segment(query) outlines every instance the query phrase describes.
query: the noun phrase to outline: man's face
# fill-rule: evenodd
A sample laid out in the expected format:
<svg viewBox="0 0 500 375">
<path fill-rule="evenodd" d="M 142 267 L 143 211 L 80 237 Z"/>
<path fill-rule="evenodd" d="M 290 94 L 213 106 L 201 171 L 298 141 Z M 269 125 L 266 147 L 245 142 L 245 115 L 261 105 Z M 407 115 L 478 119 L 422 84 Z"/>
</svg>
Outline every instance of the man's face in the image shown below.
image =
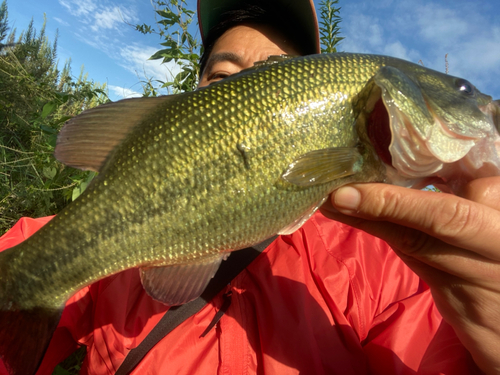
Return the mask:
<svg viewBox="0 0 500 375">
<path fill-rule="evenodd" d="M 285 54 L 298 56 L 299 54 L 279 33 L 268 27 L 260 25 L 240 25 L 226 31 L 216 42 L 208 59 L 205 70 L 198 86 L 203 87 L 227 77 L 242 70 L 253 66 L 255 62 L 266 60 L 269 56 Z"/>
</svg>

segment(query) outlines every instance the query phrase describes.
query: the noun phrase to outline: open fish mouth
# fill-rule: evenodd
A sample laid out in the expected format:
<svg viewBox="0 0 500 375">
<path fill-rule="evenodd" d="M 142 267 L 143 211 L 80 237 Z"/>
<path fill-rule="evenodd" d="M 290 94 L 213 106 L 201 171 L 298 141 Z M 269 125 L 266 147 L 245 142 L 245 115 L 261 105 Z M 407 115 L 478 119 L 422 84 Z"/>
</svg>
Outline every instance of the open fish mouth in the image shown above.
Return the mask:
<svg viewBox="0 0 500 375">
<path fill-rule="evenodd" d="M 489 104 L 481 109 L 484 113 L 491 116 L 494 125 L 496 129 L 500 132 L 500 99 L 498 100 L 494 100 Z"/>
<path fill-rule="evenodd" d="M 462 127 L 439 116 L 426 98 L 425 107 L 431 115 L 432 124 L 427 133 L 418 128 L 418 122 L 423 120 L 408 113 L 397 102 L 386 87 L 381 87 L 372 91 L 372 97 L 368 102 L 367 133 L 375 150 L 387 167 L 387 178 L 386 182 L 406 187 L 421 188 L 432 184 L 444 191 L 460 195 L 463 188 L 467 183 L 475 179 L 500 175 L 500 138 L 498 130 L 500 126 L 500 99 L 477 107 L 484 115 L 483 125 L 472 134 L 465 134 L 456 130 Z"/>
</svg>

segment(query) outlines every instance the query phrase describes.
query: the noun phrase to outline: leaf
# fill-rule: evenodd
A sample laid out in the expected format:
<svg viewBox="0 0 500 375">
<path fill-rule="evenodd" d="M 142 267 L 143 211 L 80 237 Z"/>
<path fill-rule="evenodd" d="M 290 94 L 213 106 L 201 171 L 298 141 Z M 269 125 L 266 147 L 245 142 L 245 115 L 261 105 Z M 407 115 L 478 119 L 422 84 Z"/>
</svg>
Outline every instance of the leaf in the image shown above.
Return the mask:
<svg viewBox="0 0 500 375">
<path fill-rule="evenodd" d="M 149 25 L 144 24 L 142 25 L 135 25 L 136 30 L 142 33 L 143 34 L 151 34 L 153 31 L 152 27 Z"/>
<path fill-rule="evenodd" d="M 157 14 L 164 18 L 167 22 L 167 25 L 172 25 L 176 23 L 180 20 L 180 17 L 175 14 L 171 11 L 170 10 L 164 11 L 166 10 L 156 10 Z M 163 24 L 164 21 L 161 21 L 159 22 Z"/>
<path fill-rule="evenodd" d="M 171 51 L 171 49 L 164 49 L 158 51 L 148 59 L 150 60 L 154 60 L 162 58 L 173 58 Z"/>
<path fill-rule="evenodd" d="M 51 127 L 44 125 L 40 125 L 41 130 L 46 133 L 49 134 L 53 134 L 57 133 L 57 130 Z"/>
<path fill-rule="evenodd" d="M 165 18 L 169 18 L 170 17 L 170 13 L 173 13 L 170 11 L 168 12 L 164 10 L 157 10 L 156 13 L 161 16 Z"/>
<path fill-rule="evenodd" d="M 61 118 L 54 122 L 54 124 L 58 124 L 63 123 L 72 118 L 72 116 L 62 116 Z"/>
<path fill-rule="evenodd" d="M 47 141 L 48 146 L 49 144 L 50 150 L 51 151 L 53 152 L 54 148 L 55 149 L 57 141 L 57 134 L 54 134 L 50 135 Z"/>
<path fill-rule="evenodd" d="M 85 180 L 84 180 L 73 189 L 72 197 L 72 201 L 76 200 L 85 190 L 92 180 L 97 174 L 96 172 L 90 172 Z"/>
<path fill-rule="evenodd" d="M 173 25 L 173 22 L 169 20 L 161 20 L 159 21 L 158 22 L 158 23 L 166 27 L 167 28 L 168 28 Z"/>
<path fill-rule="evenodd" d="M 45 119 L 52 113 L 53 113 L 57 106 L 57 105 L 55 102 L 51 101 L 47 103 L 43 107 L 41 116 L 44 120 Z"/>
<path fill-rule="evenodd" d="M 53 167 L 44 167 L 43 170 L 43 175 L 48 178 L 51 179 L 52 179 L 56 176 L 57 172 L 57 169 Z"/>
<path fill-rule="evenodd" d="M 57 92 L 55 93 L 58 98 L 63 104 L 67 102 L 70 99 L 68 98 L 75 96 L 65 92 Z"/>
</svg>

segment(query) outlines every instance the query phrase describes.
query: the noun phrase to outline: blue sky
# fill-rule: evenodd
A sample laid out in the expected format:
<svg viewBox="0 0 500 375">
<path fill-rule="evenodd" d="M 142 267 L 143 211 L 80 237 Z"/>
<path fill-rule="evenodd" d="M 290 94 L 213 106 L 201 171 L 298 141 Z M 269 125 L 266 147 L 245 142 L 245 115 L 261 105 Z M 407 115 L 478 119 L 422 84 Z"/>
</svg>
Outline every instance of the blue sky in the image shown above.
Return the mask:
<svg viewBox="0 0 500 375">
<path fill-rule="evenodd" d="M 426 66 L 444 72 L 446 53 L 450 74 L 468 79 L 482 91 L 500 99 L 500 20 L 500 0 L 471 1 L 467 0 L 380 0 L 376 1 L 340 0 L 342 21 L 341 27 L 344 40 L 340 47 L 341 51 L 384 54 L 422 63 Z M 142 35 L 126 24 L 154 24 L 154 12 L 150 2 L 146 0 L 8 0 L 10 26 L 20 31 L 25 29 L 32 17 L 39 31 L 43 22 L 43 13 L 47 15 L 47 34 L 52 41 L 59 28 L 58 57 L 62 63 L 71 57 L 73 75 L 77 77 L 83 64 L 89 78 L 95 81 L 108 84 L 110 99 L 115 100 L 136 95 L 142 92 L 141 83 L 146 76 L 165 81 L 174 67 L 161 65 L 156 61 L 148 61 L 149 57 L 161 47 L 159 37 L 155 35 Z M 188 0 L 188 7 L 195 10 L 196 0 Z M 319 0 L 314 0 L 319 13 Z"/>
</svg>

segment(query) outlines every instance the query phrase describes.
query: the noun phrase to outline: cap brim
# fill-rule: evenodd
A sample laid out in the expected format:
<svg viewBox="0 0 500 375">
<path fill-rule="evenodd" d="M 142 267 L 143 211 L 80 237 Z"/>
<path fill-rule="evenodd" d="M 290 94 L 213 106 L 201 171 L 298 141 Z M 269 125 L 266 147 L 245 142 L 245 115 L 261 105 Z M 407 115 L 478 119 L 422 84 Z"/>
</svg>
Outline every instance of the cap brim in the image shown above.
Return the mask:
<svg viewBox="0 0 500 375">
<path fill-rule="evenodd" d="M 297 28 L 302 30 L 304 37 L 305 44 L 304 49 L 308 54 L 320 53 L 320 43 L 318 22 L 313 0 L 270 0 L 268 1 L 286 9 L 287 15 L 292 18 L 290 22 L 296 24 Z M 204 41 L 209 31 L 221 21 L 222 14 L 231 10 L 236 10 L 243 4 L 245 4 L 245 0 L 198 0 L 198 19 L 202 41 Z"/>
</svg>

